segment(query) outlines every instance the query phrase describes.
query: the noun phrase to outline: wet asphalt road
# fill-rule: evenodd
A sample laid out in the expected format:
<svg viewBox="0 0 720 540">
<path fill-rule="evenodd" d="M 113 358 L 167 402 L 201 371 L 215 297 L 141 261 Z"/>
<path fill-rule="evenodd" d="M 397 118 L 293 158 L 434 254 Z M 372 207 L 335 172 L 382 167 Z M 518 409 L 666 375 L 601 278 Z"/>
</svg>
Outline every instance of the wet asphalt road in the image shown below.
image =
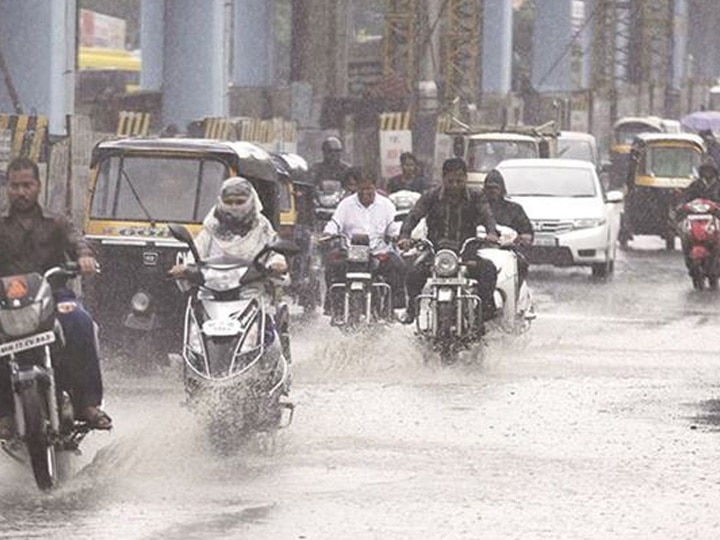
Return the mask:
<svg viewBox="0 0 720 540">
<path fill-rule="evenodd" d="M 38 494 L 29 472 L 0 455 L 0 538 L 106 538 L 171 539 L 204 538 L 305 539 L 332 538 L 658 538 L 720 538 L 720 464 L 720 294 L 692 292 L 679 252 L 666 253 L 660 240 L 642 237 L 630 252 L 620 253 L 615 276 L 607 282 L 591 280 L 588 270 L 539 268 L 531 272 L 539 315 L 529 333 L 519 338 L 493 337 L 478 361 L 448 368 L 425 364 L 408 327 L 394 326 L 369 336 L 344 337 L 318 320 L 296 329 L 293 398 L 297 405 L 295 423 L 277 438 L 274 450 L 266 440 L 253 441 L 229 458 L 213 454 L 196 419 L 179 405 L 182 395 L 179 377 L 170 368 L 130 371 L 111 359 L 106 363 L 107 405 L 118 427 L 111 433 L 89 436 L 73 477 L 52 494 Z"/>
</svg>

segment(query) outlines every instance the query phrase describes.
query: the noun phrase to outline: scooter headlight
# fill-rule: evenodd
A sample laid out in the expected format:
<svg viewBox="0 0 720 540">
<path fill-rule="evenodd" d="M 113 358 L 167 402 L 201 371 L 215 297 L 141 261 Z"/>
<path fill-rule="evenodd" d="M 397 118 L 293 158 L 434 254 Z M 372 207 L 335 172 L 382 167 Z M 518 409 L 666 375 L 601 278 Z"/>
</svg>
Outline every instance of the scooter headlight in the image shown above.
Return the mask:
<svg viewBox="0 0 720 540">
<path fill-rule="evenodd" d="M 143 292 L 139 292 L 132 296 L 131 303 L 131 307 L 134 312 L 140 314 L 144 314 L 149 310 L 151 303 L 150 297 L 147 293 Z"/>
<path fill-rule="evenodd" d="M 459 262 L 459 258 L 454 252 L 447 250 L 441 250 L 435 255 L 434 264 L 434 271 L 437 276 L 442 277 L 451 277 L 458 273 Z"/>
</svg>

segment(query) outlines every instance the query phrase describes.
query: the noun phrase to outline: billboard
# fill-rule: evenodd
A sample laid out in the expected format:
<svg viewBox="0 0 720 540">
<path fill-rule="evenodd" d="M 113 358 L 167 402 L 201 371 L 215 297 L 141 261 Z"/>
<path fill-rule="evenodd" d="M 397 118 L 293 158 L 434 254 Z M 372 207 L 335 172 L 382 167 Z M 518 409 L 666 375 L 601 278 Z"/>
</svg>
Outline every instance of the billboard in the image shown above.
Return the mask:
<svg viewBox="0 0 720 540">
<path fill-rule="evenodd" d="M 114 17 L 85 9 L 81 9 L 79 29 L 81 46 L 90 47 L 114 49 L 126 49 L 126 21 L 120 18 Z"/>
</svg>

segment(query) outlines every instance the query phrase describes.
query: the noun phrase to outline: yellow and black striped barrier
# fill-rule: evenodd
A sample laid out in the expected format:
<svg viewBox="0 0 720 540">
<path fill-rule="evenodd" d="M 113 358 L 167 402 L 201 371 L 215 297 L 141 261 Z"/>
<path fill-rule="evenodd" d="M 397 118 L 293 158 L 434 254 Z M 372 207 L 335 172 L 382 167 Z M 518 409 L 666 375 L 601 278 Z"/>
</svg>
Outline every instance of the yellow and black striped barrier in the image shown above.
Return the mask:
<svg viewBox="0 0 720 540">
<path fill-rule="evenodd" d="M 410 129 L 410 114 L 409 110 L 404 112 L 393 112 L 381 113 L 379 117 L 379 129 L 382 131 L 402 131 Z"/>
<path fill-rule="evenodd" d="M 47 162 L 48 138 L 48 119 L 44 116 L 16 115 L 6 115 L 0 114 L 0 140 L 6 142 L 0 150 L 0 161 L 4 158 L 10 160 L 21 156 L 28 157 L 37 162 Z"/>
<path fill-rule="evenodd" d="M 117 136 L 125 137 L 134 136 L 146 136 L 149 134 L 150 120 L 150 114 L 144 112 L 120 111 L 118 119 Z"/>
<path fill-rule="evenodd" d="M 235 130 L 235 127 L 231 119 L 219 117 L 209 117 L 204 119 L 204 123 L 205 129 L 204 138 L 226 140 L 234 139 L 236 137 L 231 137 Z"/>
</svg>

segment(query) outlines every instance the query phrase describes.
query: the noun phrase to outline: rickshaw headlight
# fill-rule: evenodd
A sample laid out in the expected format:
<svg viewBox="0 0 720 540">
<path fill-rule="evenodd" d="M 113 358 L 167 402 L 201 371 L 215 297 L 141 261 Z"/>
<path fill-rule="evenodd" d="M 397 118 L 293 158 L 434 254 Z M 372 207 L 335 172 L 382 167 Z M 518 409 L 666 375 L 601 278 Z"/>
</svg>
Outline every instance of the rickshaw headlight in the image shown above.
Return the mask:
<svg viewBox="0 0 720 540">
<path fill-rule="evenodd" d="M 131 307 L 134 312 L 140 314 L 146 313 L 149 309 L 151 304 L 151 300 L 149 295 L 144 292 L 139 292 L 132 296 L 131 303 Z"/>
<path fill-rule="evenodd" d="M 453 251 L 442 250 L 435 255 L 434 264 L 434 270 L 438 277 L 450 277 L 456 274 L 458 270 L 459 262 L 458 256 Z"/>
<path fill-rule="evenodd" d="M 605 224 L 606 220 L 603 218 L 593 218 L 591 219 L 578 219 L 573 221 L 573 229 L 577 230 L 582 229 L 592 228 L 599 227 Z"/>
</svg>

